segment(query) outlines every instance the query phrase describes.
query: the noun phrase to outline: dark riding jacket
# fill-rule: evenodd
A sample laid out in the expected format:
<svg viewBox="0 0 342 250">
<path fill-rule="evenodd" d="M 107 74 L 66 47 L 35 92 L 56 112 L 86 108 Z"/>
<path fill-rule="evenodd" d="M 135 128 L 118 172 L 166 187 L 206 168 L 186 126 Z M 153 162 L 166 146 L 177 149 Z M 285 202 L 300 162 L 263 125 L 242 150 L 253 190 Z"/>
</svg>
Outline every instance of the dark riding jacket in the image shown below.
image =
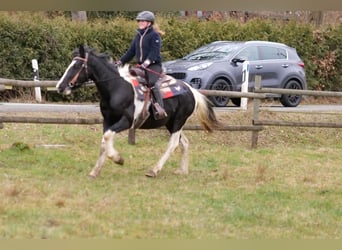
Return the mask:
<svg viewBox="0 0 342 250">
<path fill-rule="evenodd" d="M 137 33 L 130 46 L 126 53 L 121 57 L 120 61 L 124 64 L 130 61 L 135 56 L 138 64 L 142 64 L 146 59 L 150 60 L 151 64 L 161 64 L 162 60 L 160 52 L 162 43 L 161 37 L 160 37 L 159 33 L 154 30 L 152 25 L 142 30 L 138 28 Z"/>
</svg>

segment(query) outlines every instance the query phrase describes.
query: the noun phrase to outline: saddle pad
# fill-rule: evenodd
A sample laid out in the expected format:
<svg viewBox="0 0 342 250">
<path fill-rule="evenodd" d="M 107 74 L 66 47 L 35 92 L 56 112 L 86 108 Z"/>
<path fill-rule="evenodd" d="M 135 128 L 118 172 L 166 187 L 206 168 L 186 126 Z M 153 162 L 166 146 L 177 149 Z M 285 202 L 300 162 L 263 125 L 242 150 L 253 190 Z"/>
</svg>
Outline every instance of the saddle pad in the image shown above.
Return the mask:
<svg viewBox="0 0 342 250">
<path fill-rule="evenodd" d="M 166 76 L 164 81 L 161 82 L 160 89 L 163 99 L 165 99 L 173 97 L 181 94 L 185 92 L 186 90 L 185 86 L 180 82 L 176 81 L 174 78 Z M 146 86 L 140 84 L 136 77 L 131 77 L 131 82 L 134 87 L 136 93 L 139 100 L 143 101 L 144 99 L 144 94 L 146 91 Z"/>
</svg>

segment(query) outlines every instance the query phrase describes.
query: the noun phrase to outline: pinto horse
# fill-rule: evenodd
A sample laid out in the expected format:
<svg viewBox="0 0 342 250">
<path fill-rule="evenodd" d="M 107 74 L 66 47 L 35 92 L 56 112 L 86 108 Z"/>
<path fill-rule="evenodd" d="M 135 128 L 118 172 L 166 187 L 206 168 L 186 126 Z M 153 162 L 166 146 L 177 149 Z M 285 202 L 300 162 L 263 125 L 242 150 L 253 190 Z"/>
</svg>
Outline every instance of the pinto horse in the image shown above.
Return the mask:
<svg viewBox="0 0 342 250">
<path fill-rule="evenodd" d="M 169 91 L 173 85 L 174 93 L 166 98 L 164 94 L 164 108 L 168 116 L 159 120 L 155 120 L 152 114 L 152 107 L 150 99 L 141 98 L 141 94 L 142 90 L 137 91 L 133 83 L 137 83 L 136 78 L 131 75 L 128 67 L 118 67 L 110 61 L 110 57 L 104 53 L 97 53 L 95 49 L 90 49 L 82 45 L 74 51 L 74 57 L 56 86 L 57 92 L 66 95 L 70 94 L 72 90 L 91 80 L 95 83 L 100 96 L 100 108 L 103 118 L 103 134 L 100 147 L 99 157 L 89 176 L 95 178 L 100 172 L 106 158 L 109 158 L 115 163 L 122 165 L 124 161 L 120 154 L 114 147 L 114 135 L 120 132 L 132 128 L 136 128 L 137 121 L 140 120 L 139 129 L 154 129 L 162 126 L 166 127 L 170 134 L 170 139 L 167 149 L 155 166 L 145 174 L 149 177 L 156 177 L 158 173 L 175 149 L 180 145 L 182 154 L 180 168 L 175 171 L 176 174 L 188 174 L 188 154 L 189 142 L 182 130 L 183 127 L 190 116 L 195 113 L 206 131 L 210 132 L 214 129 L 219 126 L 211 103 L 205 96 L 184 82 L 173 78 L 169 76 L 165 76 L 169 84 Z M 141 123 L 142 112 L 146 112 L 144 118 Z"/>
</svg>

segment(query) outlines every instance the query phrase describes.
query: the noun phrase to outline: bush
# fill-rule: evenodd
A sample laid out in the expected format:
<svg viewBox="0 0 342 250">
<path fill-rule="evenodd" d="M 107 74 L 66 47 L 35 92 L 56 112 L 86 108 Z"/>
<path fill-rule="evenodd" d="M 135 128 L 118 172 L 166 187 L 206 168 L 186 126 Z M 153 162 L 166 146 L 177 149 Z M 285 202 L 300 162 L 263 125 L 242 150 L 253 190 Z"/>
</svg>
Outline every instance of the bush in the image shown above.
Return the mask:
<svg viewBox="0 0 342 250">
<path fill-rule="evenodd" d="M 73 50 L 80 44 L 85 44 L 97 48 L 99 52 L 109 52 L 114 59 L 118 59 L 128 48 L 136 30 L 136 21 L 119 17 L 108 19 L 92 19 L 86 23 L 73 22 L 65 16 L 49 18 L 40 13 L 26 12 L 19 12 L 15 15 L 11 15 L 5 12 L 0 12 L 0 77 L 24 80 L 33 78 L 31 59 L 37 59 L 39 63 L 40 80 L 55 80 L 59 79 L 70 62 Z M 198 47 L 216 40 L 266 40 L 285 43 L 297 49 L 306 66 L 308 89 L 317 89 L 342 91 L 341 63 L 342 24 L 335 26 L 317 29 L 311 25 L 292 21 L 287 23 L 256 19 L 243 23 L 236 21 L 205 21 L 192 18 L 184 20 L 173 16 L 165 17 L 157 16 L 157 21 L 162 30 L 164 30 L 162 54 L 164 60 L 170 60 L 182 57 Z M 52 92 L 45 93 L 47 99 L 57 101 L 97 101 L 98 97 L 94 88 L 85 88 L 66 99 Z M 1 92 L 0 99 L 5 94 Z"/>
</svg>

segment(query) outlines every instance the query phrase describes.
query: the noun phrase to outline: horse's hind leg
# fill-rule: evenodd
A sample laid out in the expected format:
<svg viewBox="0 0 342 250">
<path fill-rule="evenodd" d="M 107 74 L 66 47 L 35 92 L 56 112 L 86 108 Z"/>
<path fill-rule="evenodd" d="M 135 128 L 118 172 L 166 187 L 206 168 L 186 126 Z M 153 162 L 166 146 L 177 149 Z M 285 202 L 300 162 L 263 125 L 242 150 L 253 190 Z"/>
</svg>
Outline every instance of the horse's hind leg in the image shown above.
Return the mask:
<svg viewBox="0 0 342 250">
<path fill-rule="evenodd" d="M 187 138 L 184 134 L 183 131 L 180 136 L 180 148 L 182 153 L 181 162 L 180 168 L 174 171 L 175 174 L 188 174 L 188 163 L 189 165 L 188 158 L 188 154 L 189 142 Z"/>
<path fill-rule="evenodd" d="M 179 144 L 181 131 L 176 131 L 178 132 L 173 133 L 168 144 L 168 147 L 166 151 L 154 167 L 148 171 L 145 175 L 149 177 L 156 177 L 158 172 L 161 171 L 162 168 L 167 160 L 177 147 Z"/>
</svg>

